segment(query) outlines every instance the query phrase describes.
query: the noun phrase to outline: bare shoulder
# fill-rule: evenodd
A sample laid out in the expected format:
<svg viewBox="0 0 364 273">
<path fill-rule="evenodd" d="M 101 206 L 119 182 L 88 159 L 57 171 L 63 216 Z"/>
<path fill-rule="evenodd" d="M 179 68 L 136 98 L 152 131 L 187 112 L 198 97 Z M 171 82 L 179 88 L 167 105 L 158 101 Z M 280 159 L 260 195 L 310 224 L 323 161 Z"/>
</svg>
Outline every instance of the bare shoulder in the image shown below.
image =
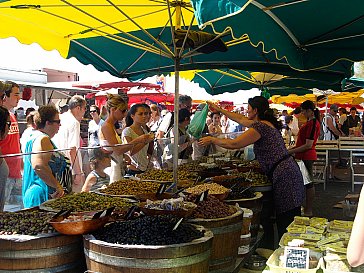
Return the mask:
<svg viewBox="0 0 364 273">
<path fill-rule="evenodd" d="M 33 149 L 35 151 L 42 151 L 53 150 L 54 148 L 54 147 L 49 136 L 45 135 L 42 135 L 38 137 L 34 140 Z"/>
</svg>

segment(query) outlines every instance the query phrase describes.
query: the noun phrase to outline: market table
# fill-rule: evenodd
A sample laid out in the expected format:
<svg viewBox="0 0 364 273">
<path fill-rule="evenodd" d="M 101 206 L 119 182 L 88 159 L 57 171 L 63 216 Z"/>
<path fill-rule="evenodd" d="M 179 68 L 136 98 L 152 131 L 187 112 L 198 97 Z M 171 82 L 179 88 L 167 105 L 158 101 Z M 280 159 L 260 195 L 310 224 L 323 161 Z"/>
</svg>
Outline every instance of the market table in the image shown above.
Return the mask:
<svg viewBox="0 0 364 273">
<path fill-rule="evenodd" d="M 339 158 L 346 159 L 349 161 L 349 167 L 351 171 L 350 179 L 352 192 L 354 192 L 354 186 L 357 184 L 364 184 L 364 181 L 355 181 L 355 177 L 364 177 L 364 173 L 355 172 L 354 166 L 364 166 L 364 137 L 340 137 L 339 140 L 323 141 L 325 140 L 317 141 L 316 148 L 318 159 L 315 163 L 315 166 L 323 166 L 323 177 L 324 189 L 326 189 L 327 173 L 327 169 L 330 164 L 330 151 L 339 151 Z M 346 156 L 341 156 L 340 152 L 343 152 L 347 154 Z"/>
</svg>

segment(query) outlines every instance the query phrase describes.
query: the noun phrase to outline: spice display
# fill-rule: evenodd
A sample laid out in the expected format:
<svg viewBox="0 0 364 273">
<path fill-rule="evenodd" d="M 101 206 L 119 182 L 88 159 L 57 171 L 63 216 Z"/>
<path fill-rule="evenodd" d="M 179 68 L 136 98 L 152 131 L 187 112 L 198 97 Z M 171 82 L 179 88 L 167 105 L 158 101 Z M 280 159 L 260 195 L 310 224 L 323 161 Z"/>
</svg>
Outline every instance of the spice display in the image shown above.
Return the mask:
<svg viewBox="0 0 364 273">
<path fill-rule="evenodd" d="M 144 245 L 167 245 L 185 243 L 204 236 L 204 232 L 196 229 L 193 225 L 186 223 L 181 223 L 176 230 L 172 230 L 180 219 L 172 216 L 159 215 L 157 216 L 146 216 L 138 218 L 137 219 L 123 222 L 117 222 L 107 225 L 102 229 L 93 233 L 96 239 L 111 243 L 121 244 Z"/>
<path fill-rule="evenodd" d="M 114 195 L 133 195 L 149 193 L 155 193 L 158 189 L 161 183 L 142 181 L 138 181 L 130 179 L 123 179 L 118 181 L 114 182 L 106 187 L 105 189 L 100 189 L 100 192 L 107 194 Z"/>
<path fill-rule="evenodd" d="M 209 191 L 209 194 L 223 194 L 229 191 L 229 189 L 220 185 L 216 183 L 205 183 L 203 184 L 202 184 L 189 188 L 186 189 L 186 192 L 189 193 L 198 195 L 207 190 Z"/>
<path fill-rule="evenodd" d="M 230 206 L 222 202 L 215 197 L 209 195 L 206 200 L 203 201 L 198 203 L 196 208 L 192 214 L 191 218 L 201 218 L 208 219 L 223 218 L 229 216 L 233 214 L 237 211 L 237 208 L 233 206 Z M 191 195 L 187 197 L 187 200 L 192 201 L 196 200 L 197 196 L 195 195 Z"/>
<path fill-rule="evenodd" d="M 173 172 L 164 170 L 154 169 L 150 169 L 145 172 L 139 176 L 137 176 L 143 180 L 147 180 L 166 181 L 172 181 L 173 179 Z M 195 179 L 197 176 L 197 174 L 188 170 L 179 169 L 178 172 L 178 179 L 181 180 Z"/>
<path fill-rule="evenodd" d="M 150 209 L 163 210 L 189 210 L 193 209 L 197 207 L 197 205 L 191 202 L 186 202 L 181 196 L 180 198 L 170 199 L 166 199 L 159 201 L 153 201 L 147 200 L 147 204 L 143 207 Z"/>
<path fill-rule="evenodd" d="M 47 206 L 55 210 L 70 210 L 74 212 L 104 210 L 111 207 L 116 207 L 116 210 L 121 210 L 127 208 L 132 204 L 128 200 L 120 198 L 114 197 L 104 196 L 94 193 L 86 192 L 80 193 L 67 195 L 61 198 L 52 200 L 52 202 L 47 203 Z"/>
<path fill-rule="evenodd" d="M 51 233 L 55 232 L 54 228 L 48 223 L 55 213 L 36 211 L 31 211 L 27 212 L 23 212 L 5 212 L 0 214 L 0 235 L 10 235 L 14 234 L 31 235 L 35 235 L 43 233 Z"/>
</svg>

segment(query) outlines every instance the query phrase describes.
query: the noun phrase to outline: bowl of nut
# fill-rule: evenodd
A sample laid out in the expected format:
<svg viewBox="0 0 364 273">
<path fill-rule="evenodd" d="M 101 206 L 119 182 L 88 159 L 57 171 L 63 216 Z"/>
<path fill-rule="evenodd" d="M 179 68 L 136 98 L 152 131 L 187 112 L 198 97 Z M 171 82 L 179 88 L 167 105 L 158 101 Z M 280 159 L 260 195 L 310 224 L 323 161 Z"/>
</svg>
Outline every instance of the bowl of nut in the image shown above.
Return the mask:
<svg viewBox="0 0 364 273">
<path fill-rule="evenodd" d="M 154 201 L 148 200 L 146 202 L 140 203 L 140 208 L 143 213 L 147 215 L 173 215 L 178 217 L 182 217 L 184 218 L 190 216 L 193 212 L 195 208 L 196 210 L 197 205 L 191 202 L 184 201 L 183 198 L 172 198 L 170 199 L 158 200 Z"/>
<path fill-rule="evenodd" d="M 214 196 L 215 197 L 221 201 L 225 200 L 229 194 L 231 190 L 227 188 L 216 183 L 205 183 L 203 184 L 197 185 L 193 187 L 187 188 L 184 192 L 184 193 L 189 194 L 199 195 L 203 193 L 204 192 L 208 191 L 208 195 Z"/>
<path fill-rule="evenodd" d="M 97 217 L 97 213 L 101 212 L 83 212 L 73 213 L 67 212 L 69 213 L 62 214 L 58 216 L 57 215 L 51 219 L 49 223 L 60 233 L 67 235 L 80 235 L 87 234 L 101 228 L 109 221 L 111 212 L 106 214 L 105 216 Z"/>
</svg>

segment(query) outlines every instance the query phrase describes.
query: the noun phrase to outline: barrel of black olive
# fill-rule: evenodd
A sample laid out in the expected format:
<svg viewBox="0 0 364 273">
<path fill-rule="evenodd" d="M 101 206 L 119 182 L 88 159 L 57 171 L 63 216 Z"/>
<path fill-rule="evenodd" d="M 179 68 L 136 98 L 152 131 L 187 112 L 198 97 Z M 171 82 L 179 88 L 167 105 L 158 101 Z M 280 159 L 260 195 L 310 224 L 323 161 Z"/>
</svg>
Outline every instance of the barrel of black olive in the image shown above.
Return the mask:
<svg viewBox="0 0 364 273">
<path fill-rule="evenodd" d="M 229 216 L 223 218 L 209 219 L 192 219 L 188 221 L 192 223 L 203 226 L 213 232 L 214 237 L 213 239 L 211 256 L 209 266 L 209 273 L 226 272 L 231 272 L 234 270 L 236 261 L 238 254 L 238 249 L 240 245 L 240 237 L 242 228 L 243 220 L 243 213 L 241 209 L 237 209 L 235 213 Z"/>
<path fill-rule="evenodd" d="M 85 268 L 84 256 L 82 249 L 82 236 L 72 236 L 58 235 L 55 236 L 41 237 L 35 239 L 23 241 L 17 241 L 5 239 L 0 239 L 0 272 L 34 273 L 55 272 L 84 272 Z"/>
<path fill-rule="evenodd" d="M 94 272 L 117 273 L 121 272 L 136 273 L 169 273 L 173 272 L 184 273 L 207 273 L 209 268 L 209 260 L 211 252 L 212 241 L 213 235 L 211 231 L 205 230 L 205 236 L 187 243 L 155 246 L 151 245 L 129 245 L 113 244 L 98 240 L 91 235 L 84 235 L 84 251 L 88 270 Z M 197 228 L 203 229 L 202 226 Z"/>
<path fill-rule="evenodd" d="M 251 221 L 250 231 L 252 239 L 252 241 L 255 241 L 259 230 L 260 220 L 261 213 L 263 205 L 263 198 L 262 200 L 263 194 L 260 192 L 255 192 L 255 197 L 251 198 L 243 199 L 227 200 L 223 201 L 231 205 L 235 205 L 236 203 L 242 208 L 247 208 L 253 211 L 253 215 Z"/>
</svg>

